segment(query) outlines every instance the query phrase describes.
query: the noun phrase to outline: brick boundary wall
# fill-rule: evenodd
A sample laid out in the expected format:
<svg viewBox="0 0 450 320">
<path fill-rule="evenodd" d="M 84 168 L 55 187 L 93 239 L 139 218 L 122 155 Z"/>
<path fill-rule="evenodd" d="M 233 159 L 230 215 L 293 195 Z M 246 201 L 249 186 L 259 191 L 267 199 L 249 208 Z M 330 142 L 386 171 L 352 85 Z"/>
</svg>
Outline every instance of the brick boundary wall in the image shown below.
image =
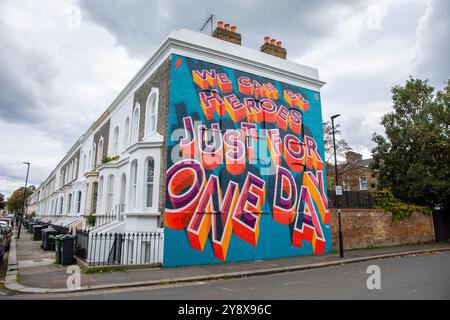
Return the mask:
<svg viewBox="0 0 450 320">
<path fill-rule="evenodd" d="M 347 209 L 341 209 L 341 215 L 344 245 L 344 249 L 349 249 L 396 245 L 435 241 L 435 235 L 432 215 L 424 215 L 416 213 L 407 218 L 397 222 L 391 223 L 392 213 L 377 209 Z M 332 246 L 333 250 L 338 251 L 338 216 L 336 208 L 331 210 Z"/>
</svg>

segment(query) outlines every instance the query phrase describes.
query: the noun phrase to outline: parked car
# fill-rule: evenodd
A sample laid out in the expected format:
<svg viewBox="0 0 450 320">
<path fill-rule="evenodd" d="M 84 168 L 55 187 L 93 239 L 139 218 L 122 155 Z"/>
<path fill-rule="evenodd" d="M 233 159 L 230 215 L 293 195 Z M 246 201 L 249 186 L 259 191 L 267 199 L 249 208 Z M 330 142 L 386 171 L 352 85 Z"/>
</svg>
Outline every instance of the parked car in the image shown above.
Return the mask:
<svg viewBox="0 0 450 320">
<path fill-rule="evenodd" d="M 4 218 L 0 218 L 0 223 L 3 222 L 7 223 L 8 226 L 12 228 L 14 223 L 14 219 L 5 217 Z"/>
<path fill-rule="evenodd" d="M 3 229 L 0 228 L 0 265 L 2 265 L 4 253 L 6 250 L 6 234 L 3 234 Z"/>
<path fill-rule="evenodd" d="M 8 251 L 10 247 L 11 239 L 13 234 L 12 229 L 11 227 L 1 224 L 0 223 L 0 228 L 2 228 L 5 230 L 3 231 L 6 236 L 6 240 L 5 247 L 6 251 Z"/>
<path fill-rule="evenodd" d="M 7 226 L 3 224 L 0 224 L 0 264 L 3 260 L 4 254 L 9 248 L 12 235 L 12 233 L 11 229 Z"/>
</svg>

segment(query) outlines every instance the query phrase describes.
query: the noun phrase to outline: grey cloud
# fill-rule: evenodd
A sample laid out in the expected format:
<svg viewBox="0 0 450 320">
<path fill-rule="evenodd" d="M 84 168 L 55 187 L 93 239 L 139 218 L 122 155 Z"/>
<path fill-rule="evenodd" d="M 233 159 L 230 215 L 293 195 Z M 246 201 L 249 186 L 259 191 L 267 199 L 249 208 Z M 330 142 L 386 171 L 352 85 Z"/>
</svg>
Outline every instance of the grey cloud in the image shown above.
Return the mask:
<svg viewBox="0 0 450 320">
<path fill-rule="evenodd" d="M 80 0 L 80 5 L 84 14 L 115 34 L 120 44 L 124 45 L 133 54 L 148 57 L 160 42 L 174 29 L 186 28 L 197 31 L 209 13 L 214 13 L 216 18 L 236 25 L 243 38 L 243 44 L 249 47 L 259 48 L 265 35 L 280 38 L 290 54 L 297 55 L 304 51 L 315 39 L 330 35 L 334 27 L 342 17 L 338 17 L 335 13 L 337 9 L 344 8 L 357 12 L 364 7 L 366 1 L 322 1 L 318 2 L 282 1 L 234 1 L 220 2 L 203 0 L 199 1 L 156 1 L 138 0 L 111 3 L 107 0 L 92 1 Z"/>
<path fill-rule="evenodd" d="M 31 43 L 18 41 L 14 41 L 13 36 L 7 32 L 7 27 L 0 21 L 0 43 L 6 44 L 4 49 L 0 50 L 0 61 L 2 61 L 2 66 L 0 69 L 0 117 L 5 120 L 18 123 L 35 123 L 44 119 L 45 105 L 52 101 L 51 89 L 57 72 L 57 68 L 49 55 L 41 51 Z"/>
<path fill-rule="evenodd" d="M 0 86 L 1 90 L 0 99 L 0 117 L 9 121 L 24 121 L 22 120 L 35 121 L 38 113 L 31 112 L 35 103 L 30 93 L 19 83 L 11 80 L 11 75 L 7 73 L 3 67 L 0 71 Z"/>
<path fill-rule="evenodd" d="M 417 31 L 418 43 L 416 50 L 417 59 L 414 70 L 414 75 L 428 78 L 432 84 L 438 87 L 442 87 L 444 83 L 450 76 L 450 2 L 442 0 L 429 0 L 428 7 L 425 16 L 419 22 L 419 26 Z"/>
</svg>

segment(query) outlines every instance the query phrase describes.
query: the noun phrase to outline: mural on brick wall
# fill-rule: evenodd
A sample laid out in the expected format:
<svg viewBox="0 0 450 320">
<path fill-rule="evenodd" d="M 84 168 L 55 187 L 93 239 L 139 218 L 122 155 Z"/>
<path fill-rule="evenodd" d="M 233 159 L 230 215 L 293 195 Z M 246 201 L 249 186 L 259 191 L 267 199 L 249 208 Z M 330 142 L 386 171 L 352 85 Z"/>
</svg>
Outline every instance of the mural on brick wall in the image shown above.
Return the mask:
<svg viewBox="0 0 450 320">
<path fill-rule="evenodd" d="M 331 247 L 330 215 L 327 204 L 320 94 L 314 91 L 233 69 L 173 54 L 172 60 L 170 90 L 166 184 L 164 266 L 173 266 L 262 259 L 329 252 Z"/>
</svg>

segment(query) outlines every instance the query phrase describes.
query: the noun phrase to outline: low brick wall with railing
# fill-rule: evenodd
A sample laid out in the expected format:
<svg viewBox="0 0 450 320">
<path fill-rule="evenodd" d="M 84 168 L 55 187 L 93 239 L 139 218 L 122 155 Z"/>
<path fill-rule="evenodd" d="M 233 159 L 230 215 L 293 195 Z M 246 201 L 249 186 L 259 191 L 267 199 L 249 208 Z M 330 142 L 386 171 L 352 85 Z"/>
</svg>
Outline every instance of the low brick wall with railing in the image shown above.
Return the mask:
<svg viewBox="0 0 450 320">
<path fill-rule="evenodd" d="M 75 256 L 80 259 L 89 266 L 127 265 L 161 265 L 163 256 L 163 250 L 164 240 L 162 232 L 137 232 L 115 233 L 98 233 L 86 230 L 76 230 L 75 252 Z"/>
<path fill-rule="evenodd" d="M 429 242 L 435 240 L 435 236 L 432 216 L 415 213 L 409 217 L 397 222 L 392 223 L 392 213 L 387 213 L 382 210 L 376 209 L 350 209 L 346 208 L 341 210 L 341 215 L 344 245 L 345 249 L 361 248 L 410 244 L 421 242 Z M 336 209 L 331 209 L 332 246 L 334 250 L 338 251 L 338 214 Z"/>
</svg>

